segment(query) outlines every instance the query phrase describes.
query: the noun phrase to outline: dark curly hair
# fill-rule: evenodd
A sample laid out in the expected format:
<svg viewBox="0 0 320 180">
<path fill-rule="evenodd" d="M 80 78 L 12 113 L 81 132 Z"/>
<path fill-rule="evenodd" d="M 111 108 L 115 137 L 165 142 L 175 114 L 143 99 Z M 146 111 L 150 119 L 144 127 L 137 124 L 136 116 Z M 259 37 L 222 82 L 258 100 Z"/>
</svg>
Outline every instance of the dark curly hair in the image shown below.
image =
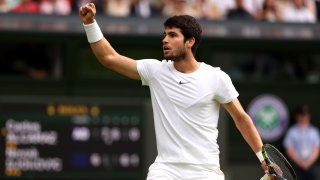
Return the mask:
<svg viewBox="0 0 320 180">
<path fill-rule="evenodd" d="M 192 51 L 194 55 L 195 55 L 197 48 L 199 45 L 201 41 L 202 29 L 200 25 L 195 18 L 189 15 L 177 15 L 179 16 L 174 16 L 167 19 L 164 23 L 164 27 L 168 27 L 172 28 L 173 27 L 181 29 L 182 34 L 183 34 L 185 39 L 183 40 L 185 41 L 193 37 L 195 38 L 195 43 L 192 48 Z"/>
</svg>

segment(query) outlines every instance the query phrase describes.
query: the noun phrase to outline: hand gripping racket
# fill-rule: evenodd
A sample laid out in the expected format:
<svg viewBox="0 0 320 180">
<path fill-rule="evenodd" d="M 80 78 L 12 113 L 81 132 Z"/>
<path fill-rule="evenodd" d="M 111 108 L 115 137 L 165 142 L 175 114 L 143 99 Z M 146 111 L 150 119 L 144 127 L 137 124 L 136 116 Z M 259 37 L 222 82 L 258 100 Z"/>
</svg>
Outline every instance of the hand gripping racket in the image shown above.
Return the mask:
<svg viewBox="0 0 320 180">
<path fill-rule="evenodd" d="M 292 167 L 288 161 L 284 156 L 278 149 L 273 146 L 269 144 L 265 144 L 262 148 L 262 154 L 265 162 L 268 168 L 269 174 L 275 175 L 278 180 L 297 180 L 296 174 L 295 173 Z M 266 180 L 270 179 L 268 175 L 267 174 L 260 179 L 262 180 Z"/>
</svg>

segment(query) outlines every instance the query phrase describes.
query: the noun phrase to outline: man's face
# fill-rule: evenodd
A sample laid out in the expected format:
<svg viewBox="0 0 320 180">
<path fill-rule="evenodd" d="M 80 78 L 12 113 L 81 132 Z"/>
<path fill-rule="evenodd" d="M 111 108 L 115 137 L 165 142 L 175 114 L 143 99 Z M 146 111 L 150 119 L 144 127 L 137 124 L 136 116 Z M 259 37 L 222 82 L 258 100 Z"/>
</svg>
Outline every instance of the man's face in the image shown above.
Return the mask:
<svg viewBox="0 0 320 180">
<path fill-rule="evenodd" d="M 184 40 L 184 37 L 179 28 L 171 27 L 166 27 L 164 31 L 164 36 L 162 41 L 163 43 L 163 52 L 165 59 L 166 59 L 174 61 L 179 61 L 185 58 L 186 56 L 186 48 Z"/>
<path fill-rule="evenodd" d="M 299 124 L 305 126 L 309 124 L 310 122 L 310 115 L 307 113 L 303 113 L 305 114 L 298 114 L 296 115 L 297 121 Z"/>
</svg>

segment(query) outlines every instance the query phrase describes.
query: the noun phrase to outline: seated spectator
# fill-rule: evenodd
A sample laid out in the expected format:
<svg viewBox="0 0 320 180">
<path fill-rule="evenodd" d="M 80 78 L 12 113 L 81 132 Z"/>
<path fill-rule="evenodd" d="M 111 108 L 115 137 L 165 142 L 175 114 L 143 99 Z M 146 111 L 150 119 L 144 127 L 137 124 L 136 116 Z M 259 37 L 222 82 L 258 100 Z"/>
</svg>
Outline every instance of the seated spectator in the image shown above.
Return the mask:
<svg viewBox="0 0 320 180">
<path fill-rule="evenodd" d="M 202 18 L 201 5 L 201 3 L 199 3 L 199 0 L 186 0 L 185 3 L 186 1 L 185 6 L 186 4 L 185 13 L 199 19 Z"/>
<path fill-rule="evenodd" d="M 21 0 L 5 0 L 7 4 L 8 4 L 11 9 L 11 10 L 16 7 L 20 2 L 21 4 Z"/>
<path fill-rule="evenodd" d="M 0 13 L 6 13 L 10 11 L 11 10 L 10 6 L 7 2 L 6 0 L 0 0 Z"/>
<path fill-rule="evenodd" d="M 152 4 L 151 4 L 149 0 L 132 0 L 131 9 L 131 15 L 139 17 L 146 18 L 153 16 L 159 15 L 160 10 Z"/>
<path fill-rule="evenodd" d="M 256 18 L 259 20 L 267 21 L 272 22 L 280 21 L 282 20 L 281 15 L 281 13 L 278 7 L 275 2 L 277 0 L 265 0 L 263 4 L 262 10 L 258 12 Z"/>
<path fill-rule="evenodd" d="M 21 0 L 21 1 L 12 11 L 12 12 L 17 13 L 25 13 L 34 14 L 39 13 L 39 7 L 38 3 L 34 2 L 36 1 L 30 0 Z"/>
<path fill-rule="evenodd" d="M 219 19 L 217 20 L 225 19 L 226 17 L 226 15 L 231 8 L 232 10 L 235 6 L 235 1 L 233 0 L 222 0 L 224 1 L 218 0 L 209 0 L 209 2 L 211 2 L 213 7 L 209 8 L 212 10 L 211 19 Z"/>
<path fill-rule="evenodd" d="M 66 15 L 70 14 L 71 10 L 71 8 L 70 4 L 68 0 L 42 0 L 40 3 L 40 13 L 42 14 L 46 14 L 50 15 L 51 14 L 62 15 Z"/>
<path fill-rule="evenodd" d="M 264 0 L 243 0 L 243 3 L 244 9 L 254 17 L 256 17 L 257 12 L 261 11 L 263 4 Z"/>
<path fill-rule="evenodd" d="M 293 1 L 283 8 L 282 13 L 283 21 L 287 22 L 304 23 L 313 23 L 317 21 L 316 15 L 315 2 L 312 0 L 293 0 Z"/>
<path fill-rule="evenodd" d="M 107 15 L 117 17 L 128 17 L 130 14 L 131 0 L 106 0 L 105 2 L 104 13 Z"/>
<path fill-rule="evenodd" d="M 199 5 L 200 6 L 201 18 L 206 19 L 222 19 L 223 15 L 221 10 L 219 6 L 214 2 L 210 0 L 200 0 Z"/>
<path fill-rule="evenodd" d="M 196 18 L 201 18 L 201 13 L 199 8 L 198 7 L 198 2 L 196 1 L 178 0 L 163 0 L 163 4 L 164 4 L 163 8 L 162 13 L 163 16 L 168 17 L 175 15 L 183 15 L 185 14 L 190 15 Z"/>
<path fill-rule="evenodd" d="M 186 4 L 186 0 L 163 0 L 164 8 L 163 6 L 162 14 L 163 16 L 168 17 L 175 15 L 179 15 L 186 14 L 187 5 Z"/>
<path fill-rule="evenodd" d="M 230 20 L 254 20 L 254 17 L 245 9 L 244 5 L 243 0 L 236 0 L 236 7 L 233 9 L 229 10 L 229 12 L 227 14 L 227 19 Z"/>
</svg>

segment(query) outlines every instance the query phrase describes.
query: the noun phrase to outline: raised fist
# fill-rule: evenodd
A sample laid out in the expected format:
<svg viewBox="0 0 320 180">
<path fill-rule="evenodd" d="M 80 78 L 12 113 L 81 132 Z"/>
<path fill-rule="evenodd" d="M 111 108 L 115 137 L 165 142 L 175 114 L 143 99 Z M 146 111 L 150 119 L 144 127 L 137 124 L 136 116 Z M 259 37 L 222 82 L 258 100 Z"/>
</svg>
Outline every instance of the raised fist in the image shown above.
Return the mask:
<svg viewBox="0 0 320 180">
<path fill-rule="evenodd" d="M 94 18 L 96 14 L 96 8 L 94 4 L 92 3 L 89 3 L 85 4 L 86 5 L 80 7 L 79 10 L 79 14 L 83 23 L 86 24 L 90 24 L 94 22 Z"/>
</svg>

